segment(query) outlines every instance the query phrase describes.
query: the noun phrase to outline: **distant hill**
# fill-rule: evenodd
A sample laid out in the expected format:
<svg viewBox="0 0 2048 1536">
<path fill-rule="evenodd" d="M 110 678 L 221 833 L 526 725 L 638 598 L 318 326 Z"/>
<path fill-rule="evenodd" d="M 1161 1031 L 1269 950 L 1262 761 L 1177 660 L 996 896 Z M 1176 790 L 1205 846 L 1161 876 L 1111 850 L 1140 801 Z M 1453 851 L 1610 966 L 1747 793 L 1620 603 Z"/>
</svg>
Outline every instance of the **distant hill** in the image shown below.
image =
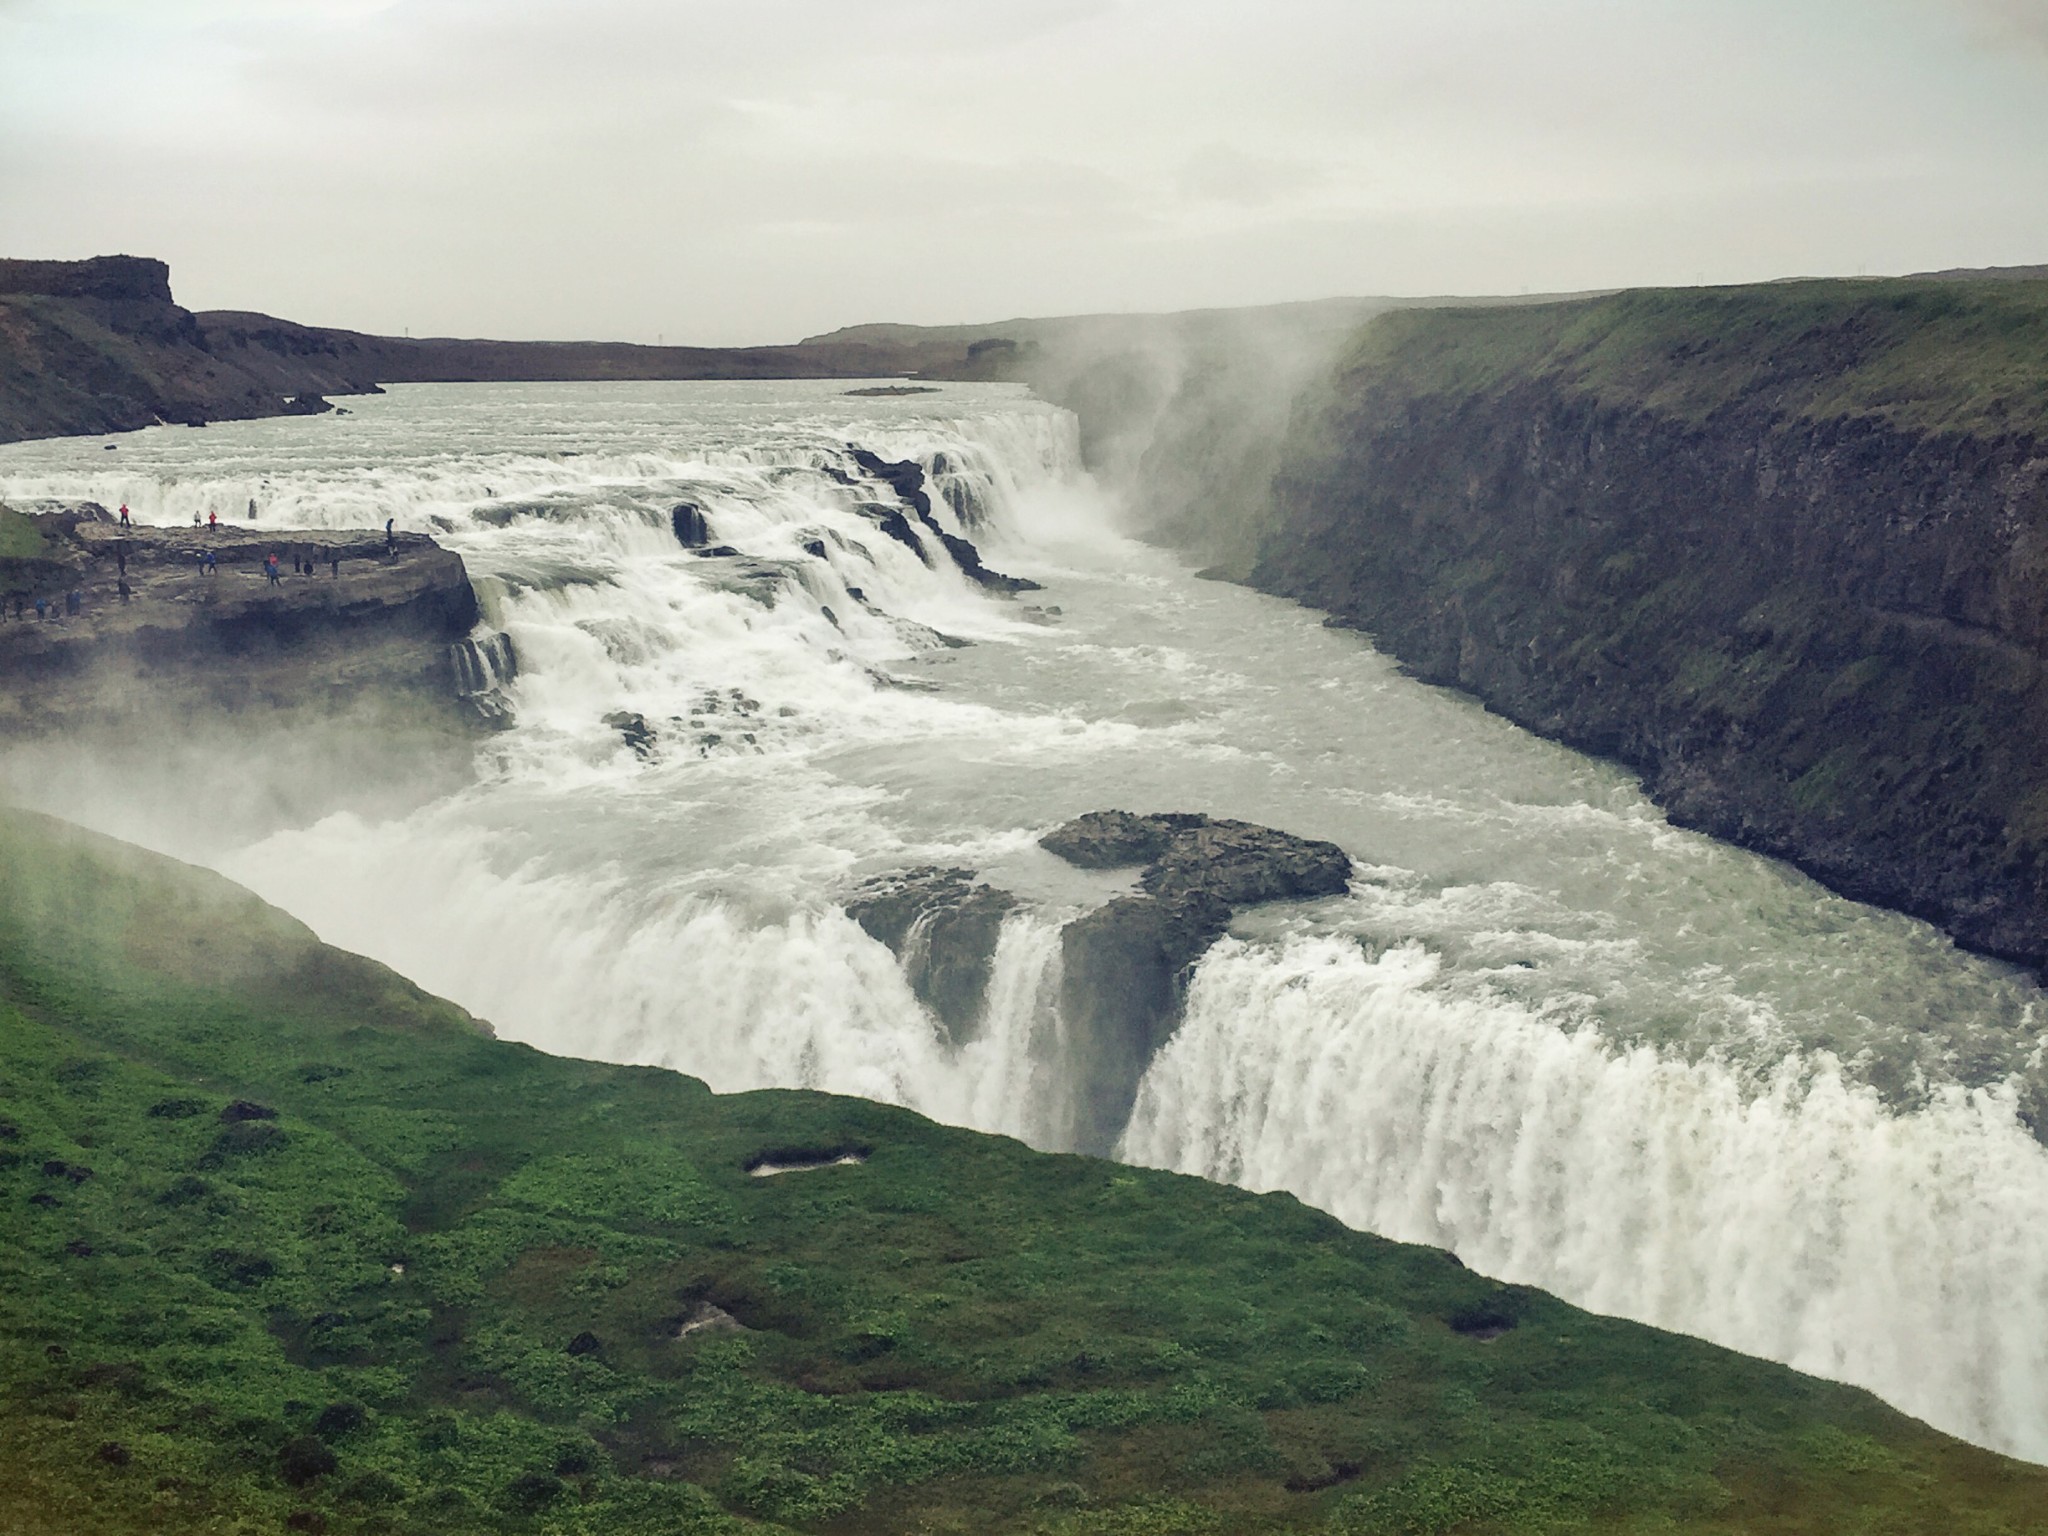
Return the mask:
<svg viewBox="0 0 2048 1536">
<path fill-rule="evenodd" d="M 160 423 L 190 424 L 325 409 L 325 396 L 374 392 L 385 383 L 532 380 L 648 380 L 888 377 L 916 373 L 949 378 L 1008 377 L 1012 351 L 999 347 L 986 355 L 949 335 L 827 338 L 795 345 L 744 348 L 650 347 L 597 341 L 515 342 L 450 338 L 394 338 L 306 325 L 241 310 L 195 314 L 174 303 L 166 263 L 146 258 L 112 255 L 83 261 L 0 261 L 0 440 L 132 430 Z"/>
</svg>

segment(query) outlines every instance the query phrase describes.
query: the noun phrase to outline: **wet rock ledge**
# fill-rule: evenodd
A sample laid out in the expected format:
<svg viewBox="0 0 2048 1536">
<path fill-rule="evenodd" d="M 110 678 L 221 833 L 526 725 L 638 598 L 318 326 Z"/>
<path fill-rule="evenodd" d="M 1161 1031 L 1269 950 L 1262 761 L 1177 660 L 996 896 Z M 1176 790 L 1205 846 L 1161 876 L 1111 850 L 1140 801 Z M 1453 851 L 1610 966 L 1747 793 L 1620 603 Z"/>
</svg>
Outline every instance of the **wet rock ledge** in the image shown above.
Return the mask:
<svg viewBox="0 0 2048 1536">
<path fill-rule="evenodd" d="M 1152 1058 L 1178 1026 L 1187 971 L 1224 932 L 1237 909 L 1255 903 L 1340 895 L 1348 886 L 1351 860 L 1338 846 L 1239 821 L 1183 813 L 1148 815 L 1111 811 L 1086 814 L 1044 836 L 1042 846 L 1077 867 L 1098 870 L 1142 866 L 1138 894 L 1120 897 L 1068 924 L 1063 931 L 1061 1011 L 1069 1033 L 1079 1101 L 1077 1150 L 1107 1156 L 1127 1123 L 1140 1081 Z"/>
<path fill-rule="evenodd" d="M 424 536 L 400 533 L 389 547 L 377 531 L 125 528 L 102 507 L 86 504 L 0 511 L 0 733 L 34 734 L 127 719 L 147 712 L 349 703 L 366 691 L 417 702 L 456 721 L 488 718 L 486 696 L 511 659 L 501 646 L 483 656 L 469 638 L 479 612 L 462 560 Z M 278 555 L 283 579 L 273 587 L 262 569 L 269 555 Z M 49 616 L 39 619 L 34 604 L 40 595 Z"/>
<path fill-rule="evenodd" d="M 1347 889 L 1352 861 L 1339 846 L 1252 824 L 1186 813 L 1149 814 L 1105 811 L 1086 814 L 1043 836 L 1041 846 L 1076 867 L 1093 870 L 1138 869 L 1137 890 L 1071 921 L 1062 930 L 1061 1012 L 1068 1035 L 1068 1071 L 1076 1096 L 1076 1150 L 1107 1156 L 1127 1123 L 1144 1071 L 1179 1023 L 1187 973 L 1245 905 L 1339 895 Z M 866 883 L 846 905 L 851 916 L 899 957 L 911 986 L 959 1044 L 971 1039 L 981 1023 L 1001 921 L 1019 904 L 1013 894 L 979 882 L 969 869 L 923 867 Z"/>
</svg>

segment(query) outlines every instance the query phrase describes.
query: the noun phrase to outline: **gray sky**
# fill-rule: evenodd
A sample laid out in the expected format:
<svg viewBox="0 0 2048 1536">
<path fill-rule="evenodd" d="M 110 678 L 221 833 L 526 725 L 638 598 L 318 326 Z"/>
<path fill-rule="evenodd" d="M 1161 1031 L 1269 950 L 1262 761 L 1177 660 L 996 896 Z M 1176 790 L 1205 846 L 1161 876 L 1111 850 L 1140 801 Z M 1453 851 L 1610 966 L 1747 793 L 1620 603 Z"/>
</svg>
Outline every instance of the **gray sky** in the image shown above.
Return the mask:
<svg viewBox="0 0 2048 1536">
<path fill-rule="evenodd" d="M 1366 293 L 1506 292 L 2048 261 L 2048 0 L 0 0 L 0 254 L 71 257 L 120 250 L 169 259 L 180 301 L 376 331 L 737 343 L 778 340 L 863 320 L 960 321 L 1103 309 L 1163 309 Z"/>
</svg>

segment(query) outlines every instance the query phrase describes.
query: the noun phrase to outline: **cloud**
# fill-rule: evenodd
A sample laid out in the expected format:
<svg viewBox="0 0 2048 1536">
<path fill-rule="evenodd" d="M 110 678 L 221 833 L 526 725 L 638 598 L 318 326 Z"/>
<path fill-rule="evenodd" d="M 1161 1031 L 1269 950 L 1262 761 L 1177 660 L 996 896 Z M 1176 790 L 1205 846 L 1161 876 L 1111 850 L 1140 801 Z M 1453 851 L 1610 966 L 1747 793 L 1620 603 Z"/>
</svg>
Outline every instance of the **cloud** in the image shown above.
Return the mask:
<svg viewBox="0 0 2048 1536">
<path fill-rule="evenodd" d="M 2014 42 L 2048 51 L 2048 0 L 1961 0 L 1964 13 L 1987 32 L 1994 44 Z"/>
<path fill-rule="evenodd" d="M 1494 290 L 2028 259 L 2048 253 L 2048 112 L 2034 72 L 2011 67 L 2017 39 L 2048 37 L 2043 4 L 2005 0 L 1630 0 L 993 0 L 36 0 L 0 0 L 0 229 L 36 251 L 127 249 L 165 254 L 184 297 L 384 330 L 762 340 L 869 318 L 974 319 L 1048 308 L 1168 307 L 1373 291 Z"/>
</svg>

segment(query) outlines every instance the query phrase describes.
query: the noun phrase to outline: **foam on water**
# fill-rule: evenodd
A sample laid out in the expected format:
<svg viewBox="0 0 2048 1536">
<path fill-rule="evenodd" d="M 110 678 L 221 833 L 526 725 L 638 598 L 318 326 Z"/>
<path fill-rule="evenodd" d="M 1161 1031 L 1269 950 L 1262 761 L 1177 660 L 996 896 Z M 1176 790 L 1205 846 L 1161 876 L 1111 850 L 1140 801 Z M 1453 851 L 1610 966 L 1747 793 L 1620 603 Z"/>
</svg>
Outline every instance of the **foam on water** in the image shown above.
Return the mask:
<svg viewBox="0 0 2048 1536">
<path fill-rule="evenodd" d="M 1075 1095 L 1058 1003 L 1060 922 L 1117 891 L 1122 876 L 1081 876 L 1035 848 L 1035 835 L 1068 815 L 1108 806 L 1209 811 L 1339 840 L 1361 863 L 1351 896 L 1249 915 L 1194 974 L 1187 1020 L 1143 1083 L 1124 1156 L 1300 1196 L 1363 1228 L 1452 1248 L 1478 1269 L 1864 1385 L 1955 1433 L 2042 1459 L 2048 1444 L 2048 1157 L 2018 1116 L 2042 1077 L 2044 999 L 2027 976 L 1959 953 L 1925 926 L 1832 897 L 1786 869 L 1670 827 L 1628 778 L 1406 678 L 1357 638 L 1115 536 L 1114 509 L 1079 470 L 1074 421 L 1001 385 L 855 403 L 829 384 L 409 386 L 328 417 L 137 433 L 108 455 L 93 441 L 0 447 L 0 495 L 92 498 L 158 523 L 258 512 L 282 540 L 393 519 L 459 549 L 516 661 L 511 726 L 484 742 L 469 780 L 357 795 L 368 762 L 399 784 L 413 765 L 357 740 L 343 753 L 243 736 L 151 744 L 143 767 L 66 760 L 63 742 L 14 747 L 0 761 L 12 795 L 221 868 L 313 925 L 544 1049 L 687 1070 L 723 1090 L 782 1084 L 866 1095 L 1057 1149 L 1072 1144 Z M 971 867 L 1026 898 L 1001 928 L 983 1021 L 957 1042 L 918 1004 L 894 958 L 840 910 L 865 875 L 925 863 Z M 871 507 L 899 504 L 848 455 L 852 445 L 926 465 L 941 526 L 1047 590 L 1012 603 L 976 587 L 920 525 L 925 557 L 889 535 Z M 680 548 L 670 516 L 687 501 L 737 558 Z M 214 785 L 273 808 L 223 825 Z"/>
</svg>

